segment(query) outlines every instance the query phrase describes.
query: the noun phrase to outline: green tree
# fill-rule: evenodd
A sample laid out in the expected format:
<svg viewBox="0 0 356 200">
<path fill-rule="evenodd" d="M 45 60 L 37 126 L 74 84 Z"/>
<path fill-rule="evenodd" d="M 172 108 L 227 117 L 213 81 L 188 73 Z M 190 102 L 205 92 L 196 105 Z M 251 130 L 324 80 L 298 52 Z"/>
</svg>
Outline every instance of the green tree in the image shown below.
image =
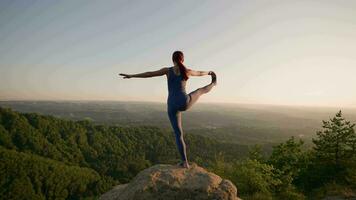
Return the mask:
<svg viewBox="0 0 356 200">
<path fill-rule="evenodd" d="M 347 187 L 354 184 L 356 180 L 353 178 L 356 170 L 355 153 L 355 136 L 354 124 L 344 118 L 341 111 L 338 111 L 335 116 L 327 121 L 322 120 L 323 126 L 323 130 L 317 132 L 317 138 L 313 139 L 314 146 L 312 151 L 309 154 L 309 162 L 307 163 L 307 167 L 303 168 L 299 179 L 300 187 L 307 192 L 313 192 L 319 190 L 329 190 L 324 188 L 327 185 L 338 185 L 342 187 Z"/>
<path fill-rule="evenodd" d="M 249 148 L 248 157 L 252 160 L 256 160 L 262 162 L 266 161 L 265 160 L 265 159 L 262 153 L 262 146 L 257 144 L 250 147 Z"/>
<path fill-rule="evenodd" d="M 306 156 L 304 151 L 302 149 L 304 143 L 301 139 L 297 141 L 294 137 L 292 137 L 285 142 L 273 147 L 273 150 L 271 155 L 268 161 L 268 163 L 272 164 L 275 168 L 279 169 L 282 173 L 286 175 L 290 175 L 291 177 L 296 178 L 297 177 L 302 166 L 303 164 L 304 166 Z"/>
<path fill-rule="evenodd" d="M 274 190 L 274 188 L 281 184 L 281 181 L 276 177 L 274 173 L 274 169 L 272 165 L 265 164 L 260 162 L 256 160 L 246 159 L 247 160 L 237 162 L 234 166 L 234 171 L 231 178 L 236 185 L 240 192 L 242 197 L 245 197 L 253 199 L 261 199 L 258 197 L 264 197 L 264 199 L 272 199 Z"/>
<path fill-rule="evenodd" d="M 338 171 L 342 170 L 353 162 L 355 161 L 355 137 L 356 137 L 354 128 L 355 124 L 354 124 L 342 117 L 342 113 L 340 110 L 335 116 L 328 121 L 323 121 L 323 130 L 317 132 L 317 138 L 313 140 L 315 153 L 319 161 L 326 165 L 330 165 L 334 167 Z"/>
</svg>

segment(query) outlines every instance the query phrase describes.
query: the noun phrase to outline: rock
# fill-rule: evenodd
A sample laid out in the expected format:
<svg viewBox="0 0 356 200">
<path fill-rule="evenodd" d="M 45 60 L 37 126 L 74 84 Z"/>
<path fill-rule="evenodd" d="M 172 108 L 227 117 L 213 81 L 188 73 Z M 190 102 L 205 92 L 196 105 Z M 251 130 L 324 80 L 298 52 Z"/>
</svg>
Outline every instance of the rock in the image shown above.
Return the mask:
<svg viewBox="0 0 356 200">
<path fill-rule="evenodd" d="M 100 197 L 101 200 L 196 200 L 240 200 L 237 197 L 237 189 L 231 181 L 222 178 L 215 174 L 208 171 L 194 163 L 192 163 L 189 169 L 166 164 L 161 164 L 155 165 L 140 172 L 130 183 L 117 186 Z"/>
</svg>

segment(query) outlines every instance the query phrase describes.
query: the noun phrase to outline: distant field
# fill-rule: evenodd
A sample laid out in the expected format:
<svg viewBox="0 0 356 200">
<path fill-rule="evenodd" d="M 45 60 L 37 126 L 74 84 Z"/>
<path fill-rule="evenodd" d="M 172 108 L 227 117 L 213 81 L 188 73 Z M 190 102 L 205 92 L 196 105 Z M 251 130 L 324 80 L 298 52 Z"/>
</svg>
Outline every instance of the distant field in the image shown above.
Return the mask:
<svg viewBox="0 0 356 200">
<path fill-rule="evenodd" d="M 293 136 L 304 138 L 308 141 L 313 137 L 316 131 L 321 128 L 321 121 L 326 120 L 333 116 L 337 111 L 341 109 L 348 120 L 356 122 L 356 109 L 338 108 L 325 108 L 274 106 L 258 105 L 228 104 L 198 104 L 189 111 L 183 114 L 183 124 L 186 133 L 205 135 L 219 140 L 223 142 L 250 144 L 277 143 Z M 76 120 L 89 120 L 101 124 L 110 124 L 124 126 L 148 125 L 171 129 L 166 112 L 166 105 L 162 103 L 134 102 L 82 101 L 0 101 L 0 106 L 13 108 L 14 110 L 22 112 L 34 112 L 47 115 L 52 115 L 62 118 Z"/>
</svg>

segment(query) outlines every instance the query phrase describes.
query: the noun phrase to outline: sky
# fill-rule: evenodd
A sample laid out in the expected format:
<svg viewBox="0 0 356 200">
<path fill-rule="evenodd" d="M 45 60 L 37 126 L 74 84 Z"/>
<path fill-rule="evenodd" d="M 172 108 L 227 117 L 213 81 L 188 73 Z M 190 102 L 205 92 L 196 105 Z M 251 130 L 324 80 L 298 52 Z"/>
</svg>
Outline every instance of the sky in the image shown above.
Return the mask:
<svg viewBox="0 0 356 200">
<path fill-rule="evenodd" d="M 171 55 L 176 49 L 185 53 L 185 66 L 196 70 L 215 71 L 218 77 L 218 85 L 208 94 L 201 97 L 201 102 L 217 102 L 263 104 L 321 106 L 335 106 L 356 107 L 356 1 L 312 0 L 258 0 L 230 0 L 219 1 L 209 0 L 180 1 L 166 0 L 139 1 L 133 0 L 124 1 L 110 0 L 97 1 L 77 0 L 49 1 L 37 0 L 0 0 L 0 100 L 103 100 L 150 101 L 167 102 L 167 81 L 165 76 L 146 79 L 121 79 L 117 73 L 139 73 L 172 66 Z M 188 92 L 208 84 L 211 80 L 209 76 L 190 78 L 187 85 Z"/>
</svg>

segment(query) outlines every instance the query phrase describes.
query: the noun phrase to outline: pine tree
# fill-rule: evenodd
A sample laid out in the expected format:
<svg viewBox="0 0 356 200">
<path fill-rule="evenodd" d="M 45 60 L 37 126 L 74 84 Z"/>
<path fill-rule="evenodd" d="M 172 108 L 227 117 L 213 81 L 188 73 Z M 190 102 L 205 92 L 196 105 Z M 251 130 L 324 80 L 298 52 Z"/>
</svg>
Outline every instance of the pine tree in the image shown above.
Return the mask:
<svg viewBox="0 0 356 200">
<path fill-rule="evenodd" d="M 345 120 L 342 116 L 342 112 L 340 110 L 335 116 L 328 121 L 323 121 L 323 130 L 317 132 L 317 139 L 313 139 L 313 143 L 315 144 L 314 149 L 317 157 L 322 163 L 336 167 L 338 169 L 345 167 L 350 164 L 354 161 L 355 153 L 355 139 L 356 137 L 354 128 L 355 124 L 353 124 L 349 121 Z"/>
<path fill-rule="evenodd" d="M 304 142 L 300 139 L 298 140 L 293 137 L 292 137 L 285 142 L 273 147 L 273 150 L 268 162 L 274 166 L 276 168 L 280 170 L 285 174 L 290 174 L 293 178 L 297 177 L 302 166 L 304 164 L 306 155 L 304 151 L 303 150 L 302 151 Z"/>
<path fill-rule="evenodd" d="M 355 146 L 355 140 L 356 136 L 354 128 L 355 124 L 354 124 L 342 117 L 341 110 L 335 116 L 328 121 L 323 121 L 323 130 L 317 132 L 317 139 L 313 139 L 315 156 L 316 156 L 316 163 L 319 167 L 318 173 L 322 174 L 322 179 L 327 182 L 329 181 L 344 182 L 349 170 L 354 167 L 356 163 Z"/>
</svg>

